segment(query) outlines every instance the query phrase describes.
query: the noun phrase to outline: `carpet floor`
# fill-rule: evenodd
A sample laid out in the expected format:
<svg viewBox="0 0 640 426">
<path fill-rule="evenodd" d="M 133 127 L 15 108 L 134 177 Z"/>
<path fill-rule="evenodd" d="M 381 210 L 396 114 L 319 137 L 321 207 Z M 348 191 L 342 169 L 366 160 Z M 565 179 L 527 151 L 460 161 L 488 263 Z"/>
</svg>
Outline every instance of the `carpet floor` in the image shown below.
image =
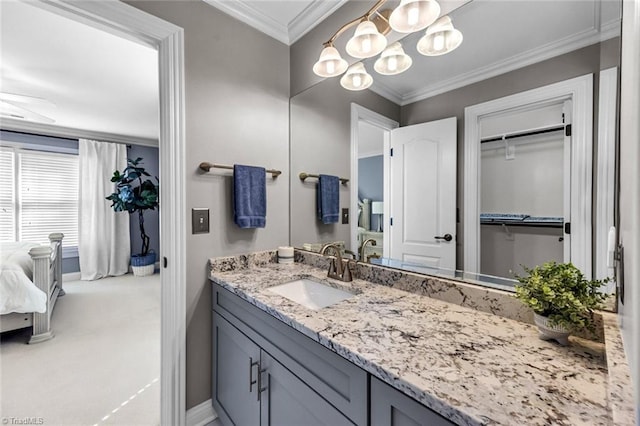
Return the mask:
<svg viewBox="0 0 640 426">
<path fill-rule="evenodd" d="M 30 335 L 30 329 L 3 333 L 0 342 L 0 421 L 5 424 L 80 425 L 158 425 L 160 420 L 160 276 L 135 277 L 129 274 L 93 281 L 76 281 L 63 284 L 67 295 L 58 299 L 52 317 L 52 328 L 56 337 L 48 341 L 31 345 L 26 344 Z"/>
</svg>

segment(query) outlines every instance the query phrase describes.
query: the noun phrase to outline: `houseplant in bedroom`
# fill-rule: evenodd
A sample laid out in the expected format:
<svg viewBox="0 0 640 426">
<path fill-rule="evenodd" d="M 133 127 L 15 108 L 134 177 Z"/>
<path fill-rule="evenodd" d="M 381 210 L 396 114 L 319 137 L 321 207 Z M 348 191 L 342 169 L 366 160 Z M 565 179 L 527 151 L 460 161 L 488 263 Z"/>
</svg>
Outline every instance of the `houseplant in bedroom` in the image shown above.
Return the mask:
<svg viewBox="0 0 640 426">
<path fill-rule="evenodd" d="M 534 311 L 534 321 L 538 328 L 540 338 L 544 340 L 555 340 L 562 345 L 568 344 L 568 336 L 574 331 L 584 329 L 594 331 L 593 310 L 598 309 L 607 296 L 599 291 L 602 285 L 609 280 L 587 280 L 579 269 L 570 263 L 563 263 L 549 262 L 531 269 L 524 267 L 527 276 L 515 276 L 520 283 L 516 288 L 516 297 Z"/>
<path fill-rule="evenodd" d="M 142 240 L 142 248 L 140 253 L 131 256 L 131 265 L 135 276 L 153 275 L 156 257 L 156 253 L 149 249 L 150 238 L 146 233 L 144 227 L 144 211 L 153 210 L 158 207 L 159 189 L 158 185 L 149 179 L 150 175 L 142 166 L 142 157 L 134 160 L 128 159 L 128 166 L 121 172 L 116 169 L 110 181 L 116 184 L 116 191 L 105 199 L 112 201 L 111 207 L 117 212 L 138 213 L 140 235 Z"/>
</svg>

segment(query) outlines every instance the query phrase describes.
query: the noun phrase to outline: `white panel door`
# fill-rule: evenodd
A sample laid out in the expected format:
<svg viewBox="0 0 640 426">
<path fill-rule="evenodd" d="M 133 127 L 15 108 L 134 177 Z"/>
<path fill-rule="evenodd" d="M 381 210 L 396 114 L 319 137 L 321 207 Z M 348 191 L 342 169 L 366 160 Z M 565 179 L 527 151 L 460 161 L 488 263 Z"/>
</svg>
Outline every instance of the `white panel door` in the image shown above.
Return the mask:
<svg viewBox="0 0 640 426">
<path fill-rule="evenodd" d="M 393 151 L 390 167 L 390 215 L 392 224 L 389 228 L 390 240 L 390 258 L 448 269 L 456 269 L 456 152 L 456 117 L 399 128 L 391 131 L 391 147 Z"/>
</svg>

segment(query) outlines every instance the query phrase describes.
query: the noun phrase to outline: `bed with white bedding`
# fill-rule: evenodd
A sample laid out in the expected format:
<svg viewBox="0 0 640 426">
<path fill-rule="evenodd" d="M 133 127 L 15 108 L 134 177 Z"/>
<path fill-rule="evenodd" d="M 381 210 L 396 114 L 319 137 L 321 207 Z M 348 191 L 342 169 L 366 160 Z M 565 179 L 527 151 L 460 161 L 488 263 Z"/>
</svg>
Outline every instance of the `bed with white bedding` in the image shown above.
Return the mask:
<svg viewBox="0 0 640 426">
<path fill-rule="evenodd" d="M 62 272 L 61 267 L 63 234 L 55 233 L 49 235 L 50 245 L 42 245 L 27 242 L 7 243 L 0 243 L 0 332 L 33 326 L 30 344 L 44 341 L 54 337 L 50 325 L 52 312 L 58 296 L 65 295 L 62 286 Z"/>
</svg>

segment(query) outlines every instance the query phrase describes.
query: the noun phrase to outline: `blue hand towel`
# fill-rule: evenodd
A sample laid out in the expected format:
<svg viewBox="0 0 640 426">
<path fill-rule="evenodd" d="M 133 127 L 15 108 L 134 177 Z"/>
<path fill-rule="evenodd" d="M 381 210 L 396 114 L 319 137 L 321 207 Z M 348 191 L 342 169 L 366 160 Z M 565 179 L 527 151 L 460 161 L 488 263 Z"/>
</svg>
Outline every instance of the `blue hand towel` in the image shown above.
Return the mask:
<svg viewBox="0 0 640 426">
<path fill-rule="evenodd" d="M 258 167 L 238 165 L 234 165 L 234 222 L 241 228 L 264 228 L 266 223 L 266 172 L 264 168 Z"/>
<path fill-rule="evenodd" d="M 339 219 L 339 187 L 340 181 L 337 176 L 325 175 L 320 174 L 317 191 L 317 203 L 318 217 L 324 224 L 337 223 Z"/>
</svg>

